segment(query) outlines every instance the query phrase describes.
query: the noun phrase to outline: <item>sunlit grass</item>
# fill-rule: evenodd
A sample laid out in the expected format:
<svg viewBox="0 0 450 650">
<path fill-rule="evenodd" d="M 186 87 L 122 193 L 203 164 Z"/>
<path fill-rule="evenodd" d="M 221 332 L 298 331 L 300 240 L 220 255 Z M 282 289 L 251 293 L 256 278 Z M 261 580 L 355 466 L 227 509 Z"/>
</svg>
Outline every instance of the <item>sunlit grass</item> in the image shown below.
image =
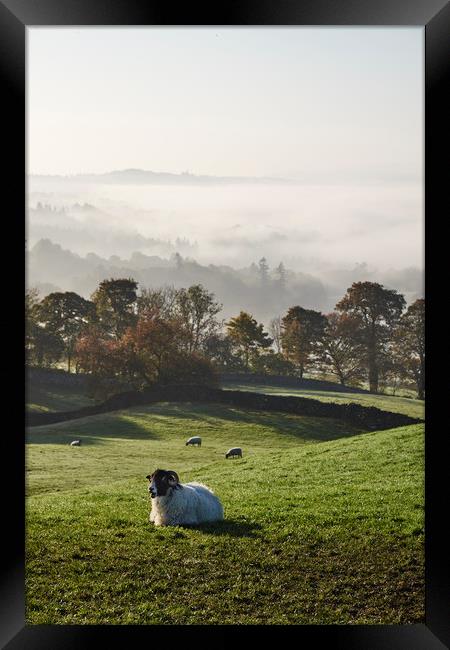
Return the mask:
<svg viewBox="0 0 450 650">
<path fill-rule="evenodd" d="M 380 394 L 342 392 L 338 392 L 325 390 L 316 390 L 292 387 L 286 387 L 274 385 L 237 383 L 231 382 L 223 382 L 222 388 L 232 390 L 239 390 L 278 395 L 289 395 L 316 399 L 322 401 L 340 403 L 355 403 L 364 406 L 374 406 L 380 409 L 396 413 L 401 413 L 416 418 L 425 418 L 425 408 L 424 401 L 405 397 Z"/>
<path fill-rule="evenodd" d="M 30 429 L 27 439 L 27 623 L 103 624 L 334 623 L 413 623 L 423 621 L 423 425 L 367 433 L 336 420 L 247 411 L 220 405 L 161 404 Z M 157 467 L 176 469 L 182 481 L 199 480 L 209 485 L 222 499 L 226 521 L 197 528 L 156 528 L 148 522 L 149 503 L 145 475 Z M 224 452 L 235 443 L 243 447 L 244 459 L 225 460 Z M 185 447 L 185 440 L 192 435 L 202 435 L 203 447 Z M 72 448 L 67 444 L 75 437 L 82 438 L 82 447 Z"/>
</svg>

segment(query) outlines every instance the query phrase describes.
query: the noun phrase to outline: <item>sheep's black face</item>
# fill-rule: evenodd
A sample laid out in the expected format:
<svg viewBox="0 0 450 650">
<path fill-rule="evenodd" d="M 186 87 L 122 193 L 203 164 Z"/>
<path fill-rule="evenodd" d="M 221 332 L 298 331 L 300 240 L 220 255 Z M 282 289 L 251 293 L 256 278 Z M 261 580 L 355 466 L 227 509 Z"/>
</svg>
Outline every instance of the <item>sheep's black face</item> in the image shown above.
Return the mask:
<svg viewBox="0 0 450 650">
<path fill-rule="evenodd" d="M 154 473 L 146 477 L 149 481 L 149 485 L 148 490 L 150 494 L 151 498 L 167 496 L 170 494 L 173 489 L 179 486 L 179 481 L 178 476 L 175 472 L 157 469 Z"/>
</svg>

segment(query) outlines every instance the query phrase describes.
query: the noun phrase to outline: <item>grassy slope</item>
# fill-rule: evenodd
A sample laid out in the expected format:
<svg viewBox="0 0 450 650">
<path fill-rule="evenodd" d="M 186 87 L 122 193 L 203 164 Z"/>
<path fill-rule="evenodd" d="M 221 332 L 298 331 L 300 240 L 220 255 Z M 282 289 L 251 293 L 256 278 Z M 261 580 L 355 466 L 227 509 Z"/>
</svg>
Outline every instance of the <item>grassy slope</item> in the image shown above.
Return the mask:
<svg viewBox="0 0 450 650">
<path fill-rule="evenodd" d="M 419 400 L 397 396 L 379 395 L 374 395 L 363 393 L 345 393 L 321 390 L 301 389 L 273 385 L 255 384 L 242 384 L 225 382 L 222 387 L 227 389 L 251 391 L 270 394 L 289 395 L 295 395 L 339 403 L 355 402 L 365 406 L 375 406 L 383 410 L 402 413 L 415 417 L 424 417 L 424 402 Z M 73 387 L 39 385 L 31 382 L 28 388 L 26 409 L 32 411 L 60 411 L 71 410 L 94 404 L 94 401 L 82 393 L 74 392 Z"/>
<path fill-rule="evenodd" d="M 68 411 L 77 409 L 83 407 L 93 405 L 94 401 L 82 393 L 74 392 L 73 387 L 60 386 L 54 385 L 40 385 L 35 382 L 30 382 L 27 386 L 26 403 L 26 410 L 34 412 L 39 412 Z"/>
<path fill-rule="evenodd" d="M 259 384 L 241 384 L 230 382 L 224 382 L 222 388 L 226 389 L 248 391 L 278 395 L 291 395 L 338 403 L 348 403 L 352 402 L 366 406 L 374 406 L 382 410 L 401 413 L 413 417 L 424 418 L 425 408 L 424 401 L 403 397 L 378 394 L 360 393 L 344 393 L 340 392 L 315 390 Z"/>
<path fill-rule="evenodd" d="M 27 622 L 32 623 L 168 623 L 409 623 L 423 621 L 423 425 L 363 434 L 343 423 L 277 414 L 254 413 L 220 406 L 162 404 L 32 429 L 28 435 L 27 462 Z M 155 528 L 147 522 L 149 506 L 144 475 L 157 467 L 177 469 L 183 481 L 200 480 L 212 487 L 224 503 L 226 521 L 197 528 Z M 233 444 L 243 445 L 244 459 L 225 461 L 222 453 Z M 204 436 L 202 448 L 185 447 L 184 440 L 195 433 Z M 71 449 L 67 444 L 75 436 L 83 437 L 83 447 Z"/>
</svg>

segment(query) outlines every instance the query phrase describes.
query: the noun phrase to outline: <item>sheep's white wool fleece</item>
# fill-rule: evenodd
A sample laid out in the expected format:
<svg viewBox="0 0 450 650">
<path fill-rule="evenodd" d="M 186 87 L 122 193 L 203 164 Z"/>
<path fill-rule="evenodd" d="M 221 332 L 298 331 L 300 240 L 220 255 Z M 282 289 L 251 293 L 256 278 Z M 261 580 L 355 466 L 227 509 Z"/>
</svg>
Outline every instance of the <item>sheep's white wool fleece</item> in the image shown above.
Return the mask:
<svg viewBox="0 0 450 650">
<path fill-rule="evenodd" d="M 155 497 L 152 501 L 152 507 L 149 520 L 157 526 L 161 526 L 191 524 L 198 524 L 204 522 L 218 521 L 223 519 L 223 508 L 217 496 L 206 486 L 199 483 L 194 482 L 186 484 L 182 484 L 182 488 L 173 490 L 171 494 L 167 496 Z"/>
</svg>

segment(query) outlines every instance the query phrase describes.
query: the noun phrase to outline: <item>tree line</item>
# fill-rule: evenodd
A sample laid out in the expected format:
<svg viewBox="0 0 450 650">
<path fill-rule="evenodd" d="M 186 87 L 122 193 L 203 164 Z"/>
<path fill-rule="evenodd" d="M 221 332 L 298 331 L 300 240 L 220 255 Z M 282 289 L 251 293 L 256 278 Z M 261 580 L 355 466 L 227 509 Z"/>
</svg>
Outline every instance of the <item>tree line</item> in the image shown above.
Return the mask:
<svg viewBox="0 0 450 650">
<path fill-rule="evenodd" d="M 321 376 L 332 376 L 342 384 L 355 386 L 367 383 L 371 392 L 376 393 L 384 386 L 414 385 L 419 399 L 423 399 L 425 390 L 425 300 L 420 298 L 407 307 L 403 295 L 374 282 L 354 282 L 329 315 L 294 304 L 285 314 L 272 319 L 267 329 L 245 310 L 227 321 L 219 318 L 222 307 L 213 294 L 199 284 L 179 289 L 172 287 L 138 290 L 138 283 L 132 278 L 104 279 L 88 300 L 73 292 L 52 292 L 41 300 L 35 288 L 26 291 L 26 362 L 33 366 L 50 367 L 65 360 L 68 371 L 83 372 L 98 381 L 116 379 L 138 388 L 155 383 L 191 382 L 216 384 L 219 372 L 245 372 L 303 377 L 305 373 Z"/>
</svg>

